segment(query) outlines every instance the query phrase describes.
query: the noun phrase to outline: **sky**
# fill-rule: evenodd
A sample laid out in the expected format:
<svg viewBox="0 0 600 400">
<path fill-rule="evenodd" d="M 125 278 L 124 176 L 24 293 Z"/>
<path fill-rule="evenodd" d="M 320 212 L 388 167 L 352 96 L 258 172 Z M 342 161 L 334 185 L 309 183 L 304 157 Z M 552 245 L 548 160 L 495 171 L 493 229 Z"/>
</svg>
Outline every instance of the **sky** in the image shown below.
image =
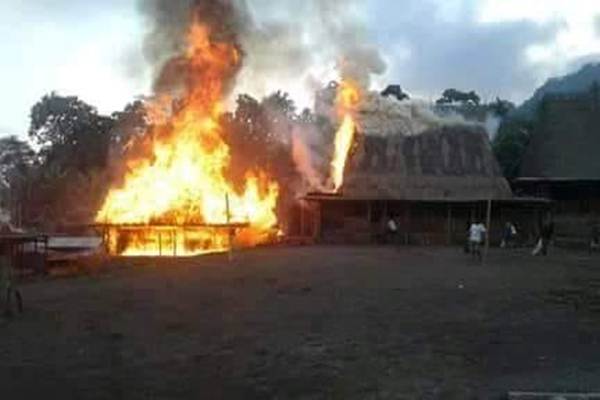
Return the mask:
<svg viewBox="0 0 600 400">
<path fill-rule="evenodd" d="M 353 2 L 359 4 L 358 11 L 369 39 L 382 53 L 387 65 L 386 72 L 372 81 L 377 88 L 389 83 L 399 83 L 411 95 L 434 100 L 445 88 L 453 87 L 465 90 L 475 90 L 487 101 L 499 96 L 518 103 L 524 100 L 548 78 L 574 71 L 586 62 L 600 62 L 600 0 L 364 0 Z M 0 99 L 0 134 L 26 135 L 30 107 L 45 94 L 55 91 L 64 95 L 76 95 L 105 113 L 118 110 L 138 96 L 149 93 L 151 70 L 144 62 L 142 48 L 146 25 L 138 10 L 137 0 L 0 0 L 0 86 L 3 95 Z M 269 1 L 247 0 L 258 3 L 262 13 L 270 13 Z M 290 88 L 297 87 L 297 82 L 290 82 Z"/>
</svg>

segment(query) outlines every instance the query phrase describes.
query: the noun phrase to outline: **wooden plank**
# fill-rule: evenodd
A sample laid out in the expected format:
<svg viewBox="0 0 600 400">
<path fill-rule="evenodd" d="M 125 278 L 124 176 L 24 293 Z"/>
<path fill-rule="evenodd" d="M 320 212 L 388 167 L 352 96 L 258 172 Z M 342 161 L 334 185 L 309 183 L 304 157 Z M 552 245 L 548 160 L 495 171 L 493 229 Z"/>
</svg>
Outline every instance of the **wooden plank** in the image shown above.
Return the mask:
<svg viewBox="0 0 600 400">
<path fill-rule="evenodd" d="M 213 228 L 242 228 L 251 226 L 249 222 L 233 222 L 229 223 L 200 223 L 178 224 L 156 223 L 149 224 L 137 223 L 127 223 L 121 224 L 101 223 L 88 225 L 89 227 L 98 228 L 103 228 L 132 229 L 166 229 L 168 230 L 180 228 L 190 229 Z"/>
</svg>

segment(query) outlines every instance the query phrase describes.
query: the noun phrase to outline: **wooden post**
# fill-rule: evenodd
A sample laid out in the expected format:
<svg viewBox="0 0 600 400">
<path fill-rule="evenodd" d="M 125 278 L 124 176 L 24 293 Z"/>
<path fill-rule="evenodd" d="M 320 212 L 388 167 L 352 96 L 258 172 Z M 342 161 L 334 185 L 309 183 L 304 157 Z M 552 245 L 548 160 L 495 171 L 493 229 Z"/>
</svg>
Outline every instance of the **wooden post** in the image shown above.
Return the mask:
<svg viewBox="0 0 600 400">
<path fill-rule="evenodd" d="M 448 204 L 447 211 L 447 245 L 451 245 L 452 243 L 452 209 L 451 204 Z"/>
<path fill-rule="evenodd" d="M 172 232 L 173 240 L 173 256 L 176 257 L 177 255 L 177 232 L 175 227 Z"/>
<path fill-rule="evenodd" d="M 111 255 L 110 242 L 111 237 L 110 228 L 105 228 L 104 233 L 104 244 L 105 250 L 108 255 Z"/>
<path fill-rule="evenodd" d="M 320 201 L 315 203 L 314 218 L 315 223 L 314 230 L 314 237 L 315 241 L 317 241 L 321 238 L 322 220 L 321 222 L 322 215 L 322 211 L 323 203 L 324 202 Z"/>
<path fill-rule="evenodd" d="M 486 225 L 487 233 L 486 231 L 485 242 L 485 258 L 487 259 L 490 244 L 491 226 L 491 220 L 492 204 L 492 200 L 488 198 L 487 203 Z"/>
<path fill-rule="evenodd" d="M 406 201 L 405 206 L 405 237 L 404 244 L 409 246 L 410 242 L 410 234 L 412 230 L 411 211 L 411 203 Z"/>
<path fill-rule="evenodd" d="M 159 252 L 159 256 L 162 256 L 162 236 L 160 230 L 158 233 L 158 242 Z"/>
<path fill-rule="evenodd" d="M 303 237 L 305 233 L 305 212 L 304 207 L 305 209 L 305 202 L 304 200 L 300 200 L 299 202 L 300 210 L 300 234 L 299 236 Z"/>
<path fill-rule="evenodd" d="M 228 258 L 230 262 L 232 261 L 233 257 L 233 229 L 230 227 L 228 227 Z M 230 215 L 230 210 L 229 197 L 227 193 L 225 195 L 226 217 L 226 221 L 228 226 L 230 223 L 231 216 Z"/>
<path fill-rule="evenodd" d="M 371 201 L 367 200 L 366 218 L 367 222 L 367 230 L 369 237 L 369 241 L 370 243 L 373 239 L 373 235 L 371 222 L 372 218 L 372 205 Z"/>
</svg>

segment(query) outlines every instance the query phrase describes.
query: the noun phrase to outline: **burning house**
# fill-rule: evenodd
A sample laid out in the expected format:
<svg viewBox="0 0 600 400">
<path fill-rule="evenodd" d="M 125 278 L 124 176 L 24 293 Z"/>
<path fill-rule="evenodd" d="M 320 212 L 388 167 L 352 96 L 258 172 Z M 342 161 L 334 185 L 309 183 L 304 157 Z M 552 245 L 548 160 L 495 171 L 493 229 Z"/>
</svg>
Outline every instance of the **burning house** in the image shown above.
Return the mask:
<svg viewBox="0 0 600 400">
<path fill-rule="evenodd" d="M 278 213 L 283 197 L 289 198 L 287 177 L 277 176 L 277 167 L 265 168 L 268 162 L 253 164 L 235 157 L 236 149 L 228 139 L 226 105 L 249 50 L 243 46 L 243 37 L 256 28 L 248 24 L 248 15 L 231 1 L 194 0 L 175 14 L 168 1 L 160 0 L 153 11 L 156 35 L 151 35 L 149 44 L 163 46 L 157 49 L 154 92 L 145 105 L 150 121 L 148 131 L 131 141 L 103 202 L 97 213 L 94 226 L 100 229 L 108 252 L 115 255 L 189 255 L 226 250 L 235 245 L 249 246 L 272 241 L 284 225 L 289 235 L 311 236 L 328 241 L 369 241 L 377 237 L 385 220 L 392 215 L 398 222 L 406 243 L 450 243 L 463 240 L 468 219 L 490 217 L 498 227 L 505 219 L 521 223 L 522 231 L 527 232 L 529 215 L 544 206 L 533 200 L 513 199 L 508 183 L 502 178 L 484 129 L 454 116 L 437 116 L 426 106 L 417 102 L 403 102 L 368 91 L 370 74 L 383 72 L 385 67 L 378 54 L 367 46 L 340 46 L 338 81 L 317 95 L 314 113 L 331 122 L 321 133 L 332 140 L 318 149 L 327 167 L 312 165 L 311 151 L 299 135 L 280 134 L 302 178 L 310 182 L 311 193 L 301 199 L 300 213 L 289 222 Z"/>
<path fill-rule="evenodd" d="M 185 24 L 175 26 L 178 33 L 170 50 L 170 58 L 159 66 L 155 86 L 155 94 L 146 106 L 151 119 L 151 131 L 132 144 L 121 175 L 113 184 L 96 216 L 96 226 L 101 228 L 108 251 L 112 254 L 127 255 L 186 255 L 220 251 L 231 247 L 235 230 L 237 243 L 250 245 L 268 240 L 277 222 L 275 211 L 279 188 L 277 182 L 258 168 L 245 170 L 242 178 L 236 181 L 226 174 L 232 162 L 231 149 L 225 140 L 222 119 L 226 97 L 241 66 L 243 53 L 235 27 L 239 22 L 237 12 L 230 2 L 195 1 L 193 9 L 183 9 Z M 156 28 L 163 34 L 162 20 L 158 19 Z M 157 8 L 159 13 L 168 9 Z"/>
<path fill-rule="evenodd" d="M 538 123 L 525 154 L 520 176 L 513 183 L 514 191 L 520 194 L 545 197 L 554 201 L 554 219 L 557 242 L 567 244 L 580 244 L 588 241 L 592 230 L 600 223 L 600 158 L 597 153 L 600 146 L 600 86 L 596 82 L 588 92 L 568 95 L 547 95 L 540 106 Z"/>
<path fill-rule="evenodd" d="M 447 244 L 464 242 L 468 222 L 477 219 L 483 221 L 491 219 L 491 240 L 499 242 L 503 224 L 508 220 L 518 224 L 524 240 L 534 239 L 536 215 L 544 212 L 548 205 L 544 200 L 530 198 L 514 198 L 508 183 L 502 175 L 492 151 L 486 131 L 480 126 L 456 119 L 440 118 L 423 105 L 415 103 L 400 103 L 373 94 L 363 102 L 356 114 L 356 139 L 347 161 L 343 182 L 336 193 L 313 192 L 304 197 L 305 204 L 300 217 L 302 231 L 324 242 L 375 242 L 384 231 L 386 222 L 391 216 L 397 222 L 402 242 L 409 244 Z"/>
</svg>

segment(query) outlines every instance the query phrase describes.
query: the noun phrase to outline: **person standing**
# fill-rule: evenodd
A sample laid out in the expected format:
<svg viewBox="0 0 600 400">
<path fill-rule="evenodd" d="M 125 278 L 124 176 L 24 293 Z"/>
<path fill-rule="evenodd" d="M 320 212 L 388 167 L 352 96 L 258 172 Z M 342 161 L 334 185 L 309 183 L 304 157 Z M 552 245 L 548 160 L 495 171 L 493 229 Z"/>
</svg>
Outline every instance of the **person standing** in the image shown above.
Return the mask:
<svg viewBox="0 0 600 400">
<path fill-rule="evenodd" d="M 386 225 L 387 236 L 388 240 L 387 241 L 391 243 L 395 243 L 398 232 L 398 229 L 397 224 L 393 216 L 390 216 L 390 217 Z"/>
<path fill-rule="evenodd" d="M 552 221 L 548 219 L 540 228 L 540 232 L 539 239 L 533 251 L 532 250 L 532 255 L 536 256 L 541 253 L 541 255 L 546 256 L 548 251 L 548 247 L 553 235 L 554 231 L 554 225 Z"/>
<path fill-rule="evenodd" d="M 12 305 L 13 297 L 16 302 L 16 306 L 19 313 L 22 313 L 23 309 L 23 303 L 21 293 L 14 285 L 14 276 L 13 261 L 11 255 L 12 250 L 10 245 L 6 243 L 0 245 L 0 294 L 2 302 L 4 302 L 4 316 L 9 317 L 13 316 L 13 307 Z"/>
<path fill-rule="evenodd" d="M 517 231 L 515 226 L 512 222 L 508 221 L 505 225 L 503 231 L 502 240 L 500 246 L 502 248 L 509 247 L 507 248 L 513 247 L 514 241 L 517 234 Z"/>
<path fill-rule="evenodd" d="M 480 222 L 474 221 L 476 222 L 472 223 L 469 229 L 469 235 L 470 251 L 474 258 L 477 258 L 480 262 L 482 259 L 481 246 L 483 242 L 485 235 L 487 231 L 485 226 Z"/>
<path fill-rule="evenodd" d="M 592 226 L 590 232 L 589 251 L 590 253 L 594 251 L 595 250 L 600 249 L 600 226 L 596 223 L 592 223 Z"/>
<path fill-rule="evenodd" d="M 546 256 L 548 251 L 548 247 L 551 240 L 553 236 L 554 230 L 554 225 L 552 221 L 548 221 L 542 228 L 541 236 L 542 242 L 542 247 L 541 251 L 542 255 Z"/>
</svg>

